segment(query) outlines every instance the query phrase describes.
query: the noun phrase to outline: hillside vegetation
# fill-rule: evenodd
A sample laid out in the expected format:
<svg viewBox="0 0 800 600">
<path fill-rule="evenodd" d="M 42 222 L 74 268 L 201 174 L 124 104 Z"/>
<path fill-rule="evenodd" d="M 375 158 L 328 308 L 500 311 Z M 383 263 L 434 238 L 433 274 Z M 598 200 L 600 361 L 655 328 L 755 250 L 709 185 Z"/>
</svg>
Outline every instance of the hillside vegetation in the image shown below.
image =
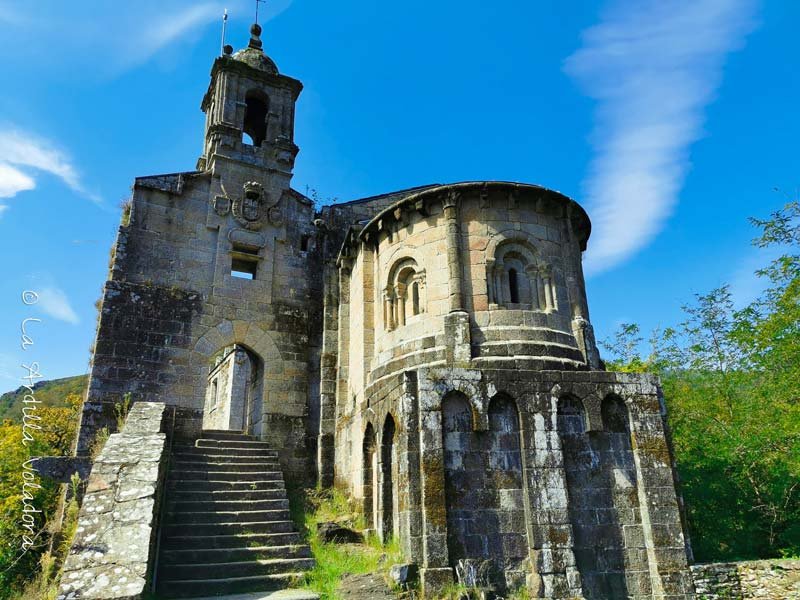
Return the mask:
<svg viewBox="0 0 800 600">
<path fill-rule="evenodd" d="M 66 407 L 68 396 L 72 394 L 82 396 L 86 388 L 88 380 L 88 374 L 38 382 L 34 385 L 35 399 L 41 402 L 40 407 Z M 5 393 L 0 397 L 0 422 L 7 419 L 17 423 L 22 419 L 23 398 L 28 389 L 24 387 L 20 387 L 16 390 Z"/>
</svg>

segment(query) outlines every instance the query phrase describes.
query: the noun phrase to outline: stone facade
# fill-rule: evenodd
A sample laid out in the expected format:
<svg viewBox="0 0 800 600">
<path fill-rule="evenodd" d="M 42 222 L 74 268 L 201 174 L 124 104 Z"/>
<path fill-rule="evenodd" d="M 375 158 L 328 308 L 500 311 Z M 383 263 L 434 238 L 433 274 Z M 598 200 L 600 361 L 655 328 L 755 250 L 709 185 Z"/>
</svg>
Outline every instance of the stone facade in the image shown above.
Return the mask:
<svg viewBox="0 0 800 600">
<path fill-rule="evenodd" d="M 113 426 L 113 404 L 128 392 L 134 400 L 157 400 L 186 409 L 183 416 L 202 423 L 212 364 L 222 350 L 237 343 L 258 358 L 261 405 L 252 409 L 244 428 L 283 449 L 281 460 L 289 475 L 304 479 L 311 471 L 316 418 L 310 414 L 318 388 L 319 332 L 321 278 L 313 202 L 289 187 L 297 148 L 293 142 L 294 103 L 303 85 L 281 74 L 260 50 L 261 42 L 255 33 L 248 48 L 233 55 L 220 56 L 213 65 L 211 85 L 201 105 L 206 115 L 205 144 L 198 171 L 139 178 L 135 180 L 129 222 L 120 227 L 109 281 L 105 287 L 78 453 L 88 452 L 94 432 L 103 426 Z M 243 140 L 245 132 L 259 140 L 260 147 Z M 260 115 L 260 123 L 253 123 L 253 115 Z"/>
<path fill-rule="evenodd" d="M 311 200 L 289 187 L 297 148 L 293 142 L 294 105 L 302 84 L 281 74 L 262 50 L 256 25 L 248 49 L 216 59 L 202 107 L 207 117 L 204 150 L 196 171 L 136 179 L 129 221 L 120 228 L 110 280 L 106 285 L 79 448 L 86 451 L 97 428 L 109 422 L 114 403 L 129 392 L 135 400 L 159 400 L 177 407 L 176 436 L 196 437 L 201 427 L 244 430 L 272 443 L 289 478 L 308 481 L 315 465 L 319 484 L 339 486 L 362 503 L 368 526 L 383 538 L 396 535 L 409 559 L 418 564 L 425 593 L 458 578 L 500 592 L 525 585 L 535 598 L 689 598 L 694 596 L 661 389 L 653 377 L 605 372 L 595 344 L 581 266 L 591 227 L 587 213 L 573 200 L 541 186 L 494 181 L 425 186 L 315 209 Z"/>
<path fill-rule="evenodd" d="M 691 567 L 692 576 L 695 584 L 698 596 L 702 600 L 748 600 L 752 599 L 775 600 L 786 600 L 800 598 L 800 560 L 780 559 L 724 563 L 715 563 L 695 565 Z"/>
</svg>

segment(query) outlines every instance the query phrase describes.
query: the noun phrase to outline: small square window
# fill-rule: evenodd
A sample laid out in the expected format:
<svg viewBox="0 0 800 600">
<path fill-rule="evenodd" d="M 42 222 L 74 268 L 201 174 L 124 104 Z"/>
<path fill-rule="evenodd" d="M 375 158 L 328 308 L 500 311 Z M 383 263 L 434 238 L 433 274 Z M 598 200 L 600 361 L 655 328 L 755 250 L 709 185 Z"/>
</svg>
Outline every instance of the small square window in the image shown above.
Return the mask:
<svg viewBox="0 0 800 600">
<path fill-rule="evenodd" d="M 256 278 L 257 266 L 257 261 L 246 260 L 238 258 L 233 258 L 231 266 L 231 276 L 239 278 L 254 280 Z"/>
</svg>

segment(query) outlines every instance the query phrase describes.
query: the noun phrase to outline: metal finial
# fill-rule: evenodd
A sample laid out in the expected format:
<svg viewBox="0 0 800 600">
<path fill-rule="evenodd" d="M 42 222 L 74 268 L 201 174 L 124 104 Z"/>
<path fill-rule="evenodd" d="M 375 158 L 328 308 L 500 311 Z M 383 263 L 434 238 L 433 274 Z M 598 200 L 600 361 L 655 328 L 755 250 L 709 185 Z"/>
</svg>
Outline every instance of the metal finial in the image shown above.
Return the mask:
<svg viewBox="0 0 800 600">
<path fill-rule="evenodd" d="M 223 18 L 222 30 L 221 43 L 221 49 L 223 54 L 230 54 L 225 51 L 226 46 L 225 41 L 226 27 L 228 18 L 228 13 L 227 8 L 225 8 Z"/>
<path fill-rule="evenodd" d="M 259 5 L 262 3 L 266 4 L 266 0 L 255 0 L 256 4 L 255 11 L 255 24 L 258 24 L 259 9 Z"/>
</svg>

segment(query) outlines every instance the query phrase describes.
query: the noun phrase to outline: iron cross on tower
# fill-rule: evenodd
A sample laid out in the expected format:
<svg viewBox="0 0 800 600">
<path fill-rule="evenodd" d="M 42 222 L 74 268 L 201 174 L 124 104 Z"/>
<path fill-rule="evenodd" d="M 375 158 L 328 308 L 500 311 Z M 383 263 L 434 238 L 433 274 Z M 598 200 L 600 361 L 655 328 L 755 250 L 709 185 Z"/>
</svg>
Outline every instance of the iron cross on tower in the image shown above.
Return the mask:
<svg viewBox="0 0 800 600">
<path fill-rule="evenodd" d="M 255 0 L 256 5 L 255 10 L 255 23 L 258 24 L 259 5 L 263 3 L 266 4 L 266 0 Z"/>
</svg>

